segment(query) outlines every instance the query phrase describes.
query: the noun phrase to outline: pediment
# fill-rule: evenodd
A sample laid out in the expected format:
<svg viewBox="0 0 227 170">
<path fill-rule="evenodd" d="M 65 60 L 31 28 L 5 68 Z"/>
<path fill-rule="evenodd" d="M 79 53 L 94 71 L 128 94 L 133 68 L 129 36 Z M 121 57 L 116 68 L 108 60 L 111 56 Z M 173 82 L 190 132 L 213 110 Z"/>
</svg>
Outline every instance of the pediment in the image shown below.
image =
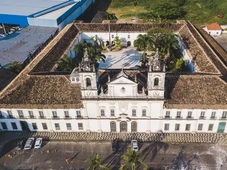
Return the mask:
<svg viewBox="0 0 227 170">
<path fill-rule="evenodd" d="M 123 84 L 127 84 L 130 85 L 128 84 L 132 85 L 136 85 L 138 84 L 133 81 L 123 76 L 122 76 L 120 77 L 119 77 L 116 79 L 110 82 L 109 85 Z"/>
</svg>

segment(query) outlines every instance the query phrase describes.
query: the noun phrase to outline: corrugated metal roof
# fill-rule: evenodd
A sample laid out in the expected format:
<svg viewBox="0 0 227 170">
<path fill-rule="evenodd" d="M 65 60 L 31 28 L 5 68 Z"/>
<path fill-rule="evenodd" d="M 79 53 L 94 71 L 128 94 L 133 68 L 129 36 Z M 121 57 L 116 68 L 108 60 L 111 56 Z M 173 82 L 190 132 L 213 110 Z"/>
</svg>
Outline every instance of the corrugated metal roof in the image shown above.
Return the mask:
<svg viewBox="0 0 227 170">
<path fill-rule="evenodd" d="M 28 55 L 32 53 L 54 33 L 57 29 L 58 28 L 48 27 L 29 26 L 19 31 L 18 31 L 1 39 L 0 40 L 0 62 L 2 66 L 3 66 L 14 61 L 22 62 L 26 59 Z"/>
<path fill-rule="evenodd" d="M 1 0 L 0 3 L 0 13 L 3 14 L 23 15 L 26 16 L 42 11 L 46 9 L 68 1 L 73 1 L 71 0 L 24 0 L 20 1 L 16 0 Z"/>
</svg>

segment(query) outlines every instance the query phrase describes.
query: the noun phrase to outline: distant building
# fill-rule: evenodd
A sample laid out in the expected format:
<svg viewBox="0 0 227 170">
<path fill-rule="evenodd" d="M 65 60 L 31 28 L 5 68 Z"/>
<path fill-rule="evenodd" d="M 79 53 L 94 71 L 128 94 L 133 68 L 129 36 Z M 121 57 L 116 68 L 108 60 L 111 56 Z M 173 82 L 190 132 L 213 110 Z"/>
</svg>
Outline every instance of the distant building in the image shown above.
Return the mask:
<svg viewBox="0 0 227 170">
<path fill-rule="evenodd" d="M 23 28 L 29 25 L 36 26 L 57 27 L 61 30 L 63 28 L 82 14 L 91 4 L 95 2 L 95 0 L 59 0 L 55 1 L 51 0 L 36 0 L 38 1 L 26 0 L 21 1 L 15 0 L 9 0 L 5 1 L 0 1 L 0 23 L 7 24 L 13 24 L 18 25 Z"/>
<path fill-rule="evenodd" d="M 213 23 L 211 24 L 207 24 L 205 28 L 204 29 L 208 34 L 212 35 L 216 36 L 214 35 L 218 36 L 222 34 L 222 30 L 221 26 L 217 23 Z"/>
</svg>

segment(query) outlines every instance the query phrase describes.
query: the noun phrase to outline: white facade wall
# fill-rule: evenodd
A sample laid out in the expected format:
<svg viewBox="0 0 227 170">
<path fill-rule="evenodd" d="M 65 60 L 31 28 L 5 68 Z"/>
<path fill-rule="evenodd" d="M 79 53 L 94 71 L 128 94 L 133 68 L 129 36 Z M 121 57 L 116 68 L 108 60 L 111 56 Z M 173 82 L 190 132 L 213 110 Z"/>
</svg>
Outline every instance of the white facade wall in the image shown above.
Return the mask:
<svg viewBox="0 0 227 170">
<path fill-rule="evenodd" d="M 90 131 L 93 132 L 110 132 L 110 122 L 113 121 L 116 123 L 116 132 L 120 132 L 120 122 L 125 121 L 127 122 L 127 132 L 131 132 L 131 123 L 136 120 L 137 124 L 137 132 L 157 132 L 161 130 L 165 132 L 184 133 L 192 133 L 196 132 L 211 133 L 216 133 L 218 129 L 220 123 L 226 123 L 227 119 L 222 119 L 222 115 L 224 110 L 217 110 L 185 109 L 181 110 L 175 109 L 163 109 L 163 101 L 134 101 L 126 100 L 98 101 L 84 101 L 84 109 L 13 109 L 1 109 L 1 112 L 4 117 L 8 116 L 7 110 L 10 110 L 15 118 L 0 118 L 0 129 L 4 130 L 2 126 L 2 122 L 6 123 L 7 129 L 9 131 L 23 131 L 22 126 L 20 121 L 26 121 L 30 131 L 48 131 L 71 132 L 69 131 L 78 132 Z M 22 110 L 23 112 L 24 118 L 19 118 L 17 110 Z M 29 118 L 28 111 L 33 111 L 35 118 L 33 119 Z M 39 119 L 39 111 L 43 111 L 45 118 L 43 119 Z M 54 119 L 52 116 L 52 111 L 56 111 L 58 118 Z M 70 118 L 68 119 L 65 118 L 64 111 L 68 111 Z M 82 118 L 77 118 L 76 111 L 80 111 Z M 67 130 L 66 123 L 71 123 L 71 130 Z M 166 114 L 166 111 L 170 111 L 170 118 L 165 118 Z M 205 112 L 204 119 L 199 118 L 202 111 Z M 105 109 L 105 116 L 101 116 L 100 110 Z M 147 116 L 142 116 L 142 110 L 146 109 Z M 192 112 L 192 118 L 187 118 L 189 110 Z M 57 122 L 60 126 L 60 130 L 56 130 L 55 125 Z M 132 116 L 132 109 L 136 109 L 136 116 Z M 180 118 L 176 118 L 178 111 L 182 112 Z M 48 129 L 43 129 L 42 123 L 46 123 Z M 111 109 L 114 109 L 115 112 L 115 116 L 111 116 Z M 37 130 L 33 129 L 32 123 L 36 123 Z M 17 129 L 13 129 L 12 123 L 16 123 Z M 165 131 L 165 124 L 169 124 L 169 129 Z M 175 129 L 176 124 L 180 124 L 179 130 Z M 190 129 L 186 130 L 186 125 L 190 123 Z M 216 112 L 214 118 L 211 118 L 212 112 Z M 210 123 L 214 127 L 210 130 L 208 130 Z M 82 124 L 82 129 L 79 129 L 78 123 Z M 202 124 L 202 129 L 198 130 L 199 124 Z M 225 126 L 224 133 L 227 133 L 227 129 Z"/>
</svg>

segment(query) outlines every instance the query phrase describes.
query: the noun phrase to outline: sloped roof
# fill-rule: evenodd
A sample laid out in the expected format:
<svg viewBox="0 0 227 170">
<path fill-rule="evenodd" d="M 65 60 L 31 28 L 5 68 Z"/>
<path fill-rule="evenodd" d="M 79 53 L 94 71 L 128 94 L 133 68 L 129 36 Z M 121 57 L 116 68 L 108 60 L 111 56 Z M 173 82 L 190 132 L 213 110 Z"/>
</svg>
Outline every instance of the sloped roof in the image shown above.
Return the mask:
<svg viewBox="0 0 227 170">
<path fill-rule="evenodd" d="M 198 109 L 217 108 L 215 109 L 227 108 L 226 103 L 227 105 L 227 83 L 217 76 L 206 75 L 200 76 L 202 75 L 180 75 L 170 74 L 166 76 L 166 83 L 165 83 L 167 90 L 166 94 L 167 100 L 166 107 L 169 108 L 179 108 Z"/>
<path fill-rule="evenodd" d="M 2 98 L 0 101 L 0 107 L 5 108 L 11 107 L 18 108 L 72 108 L 81 108 L 82 104 L 81 99 L 80 85 L 71 84 L 69 80 L 66 76 L 62 76 L 58 75 L 59 76 L 32 76 L 16 89 Z"/>
<path fill-rule="evenodd" d="M 150 29 L 155 27 L 159 27 L 169 29 L 175 32 L 176 32 L 184 25 L 182 24 L 133 24 L 130 23 L 110 24 L 89 23 L 75 23 L 75 25 L 79 31 L 84 32 L 108 32 L 109 30 L 109 24 L 110 26 L 110 31 L 113 32 L 145 32 Z"/>
<path fill-rule="evenodd" d="M 16 76 L 17 75 L 3 68 L 0 68 L 0 91 L 10 83 Z"/>
<path fill-rule="evenodd" d="M 222 30 L 222 29 L 218 23 L 216 21 L 215 23 L 209 24 L 206 25 L 207 29 L 210 30 Z"/>
</svg>

